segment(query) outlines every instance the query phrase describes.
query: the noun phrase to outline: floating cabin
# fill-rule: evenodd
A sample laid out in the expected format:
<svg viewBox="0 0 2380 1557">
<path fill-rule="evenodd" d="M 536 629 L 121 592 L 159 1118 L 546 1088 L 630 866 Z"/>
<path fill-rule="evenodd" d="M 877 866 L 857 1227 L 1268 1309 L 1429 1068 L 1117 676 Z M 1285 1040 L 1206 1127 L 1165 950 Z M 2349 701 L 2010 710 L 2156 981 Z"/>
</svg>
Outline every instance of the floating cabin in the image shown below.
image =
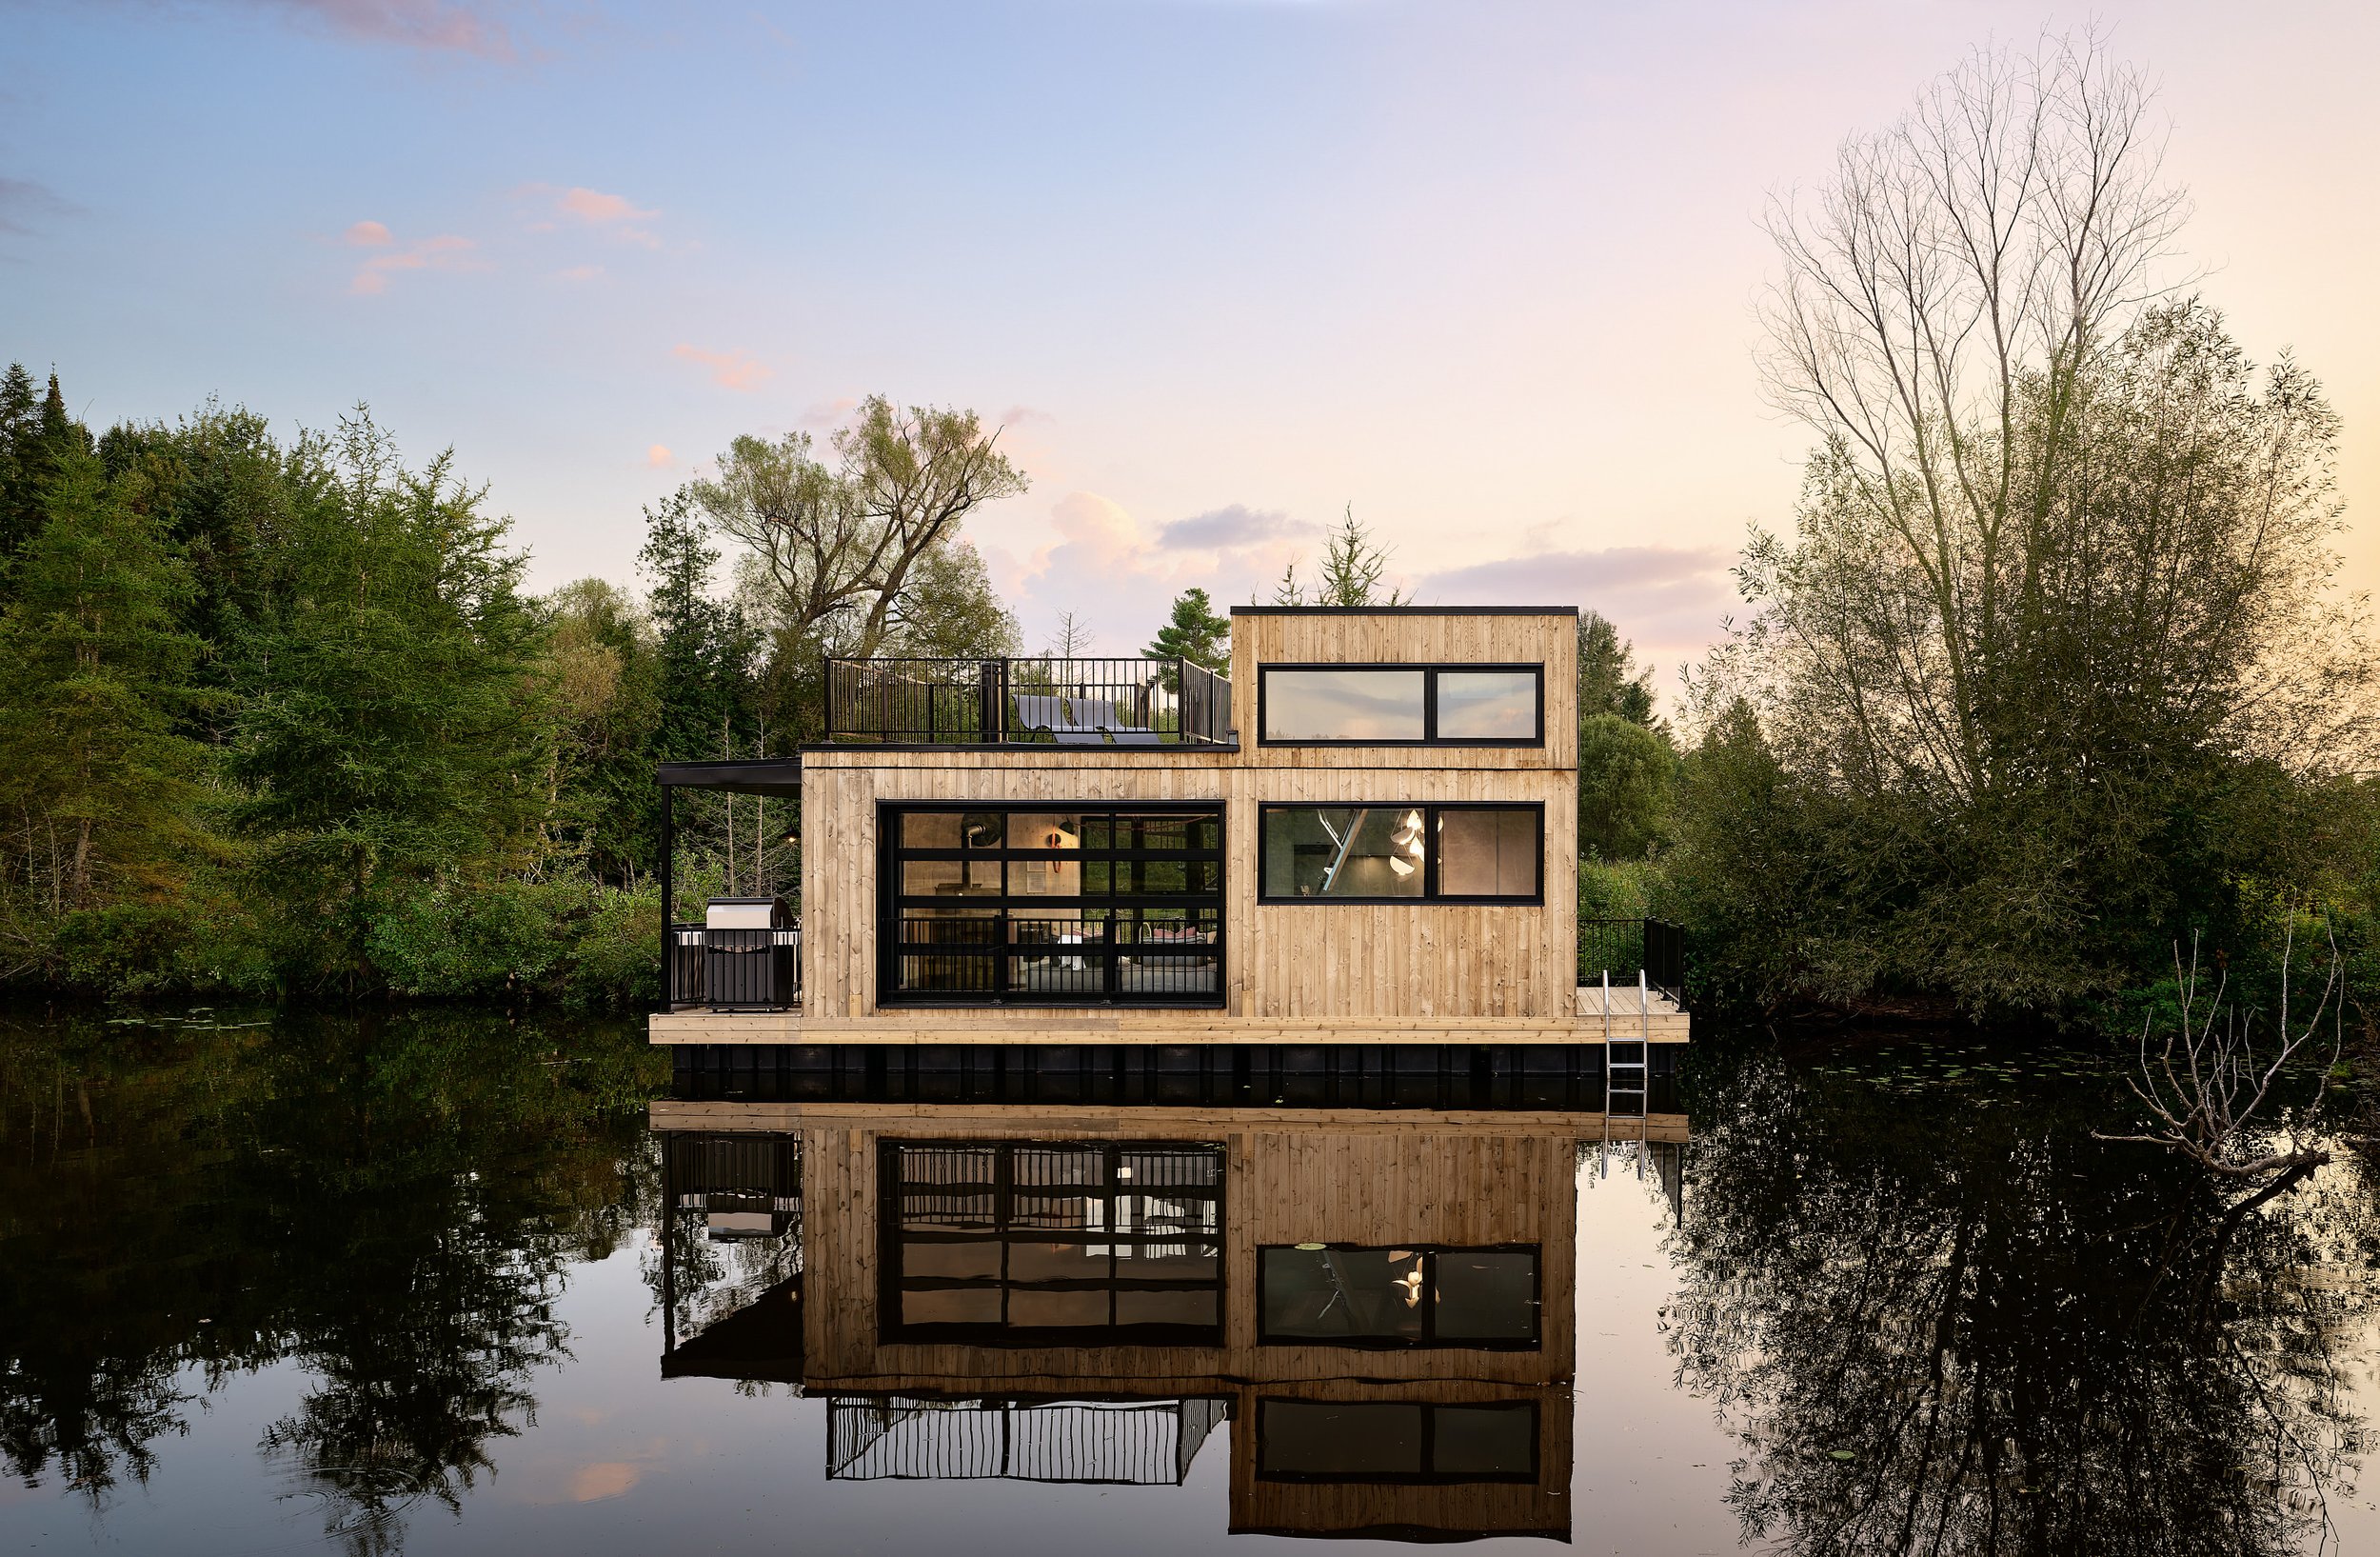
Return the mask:
<svg viewBox="0 0 2380 1557">
<path fill-rule="evenodd" d="M 828 1479 L 1032 1480 L 1120 1486 L 1181 1483 L 1217 1427 L 1228 1420 L 1230 1527 L 1236 1531 L 1439 1540 L 1492 1534 L 1570 1537 L 1578 1174 L 1631 1174 L 1677 1208 L 1687 1118 L 1660 1102 L 1615 1147 L 1576 1111 L 1537 1109 L 1389 1115 L 1364 1109 L 1255 1112 L 1153 1107 L 1100 1121 L 1075 1110 L 882 1103 L 654 1103 L 650 1122 L 664 1143 L 663 1376 L 789 1382 L 825 1399 Z M 731 1260 L 704 1245 L 744 1243 Z M 754 1245 L 764 1216 L 775 1241 Z"/>
<path fill-rule="evenodd" d="M 802 849 L 798 920 L 766 903 L 714 904 L 704 920 L 664 927 L 668 1003 L 650 1019 L 653 1043 L 697 1048 L 714 1068 L 738 1045 L 783 1050 L 849 1046 L 1260 1046 L 1484 1047 L 1517 1066 L 1530 1047 L 1592 1045 L 1611 1056 L 1614 1088 L 1641 1083 L 1688 1034 L 1676 933 L 1655 921 L 1580 921 L 1577 909 L 1577 616 L 1574 608 L 1234 608 L 1230 676 L 1178 659 L 828 660 L 826 741 L 783 760 L 664 765 L 664 804 L 687 788 L 797 799 Z M 1632 1079 L 1615 1044 L 1638 1045 Z"/>
</svg>

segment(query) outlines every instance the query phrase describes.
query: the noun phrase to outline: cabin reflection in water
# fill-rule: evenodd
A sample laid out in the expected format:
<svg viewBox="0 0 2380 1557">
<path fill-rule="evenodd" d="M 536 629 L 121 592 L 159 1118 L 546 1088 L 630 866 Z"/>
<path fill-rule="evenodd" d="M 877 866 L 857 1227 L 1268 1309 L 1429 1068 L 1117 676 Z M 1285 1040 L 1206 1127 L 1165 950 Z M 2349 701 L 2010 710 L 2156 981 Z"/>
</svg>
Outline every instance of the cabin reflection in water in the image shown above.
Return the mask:
<svg viewBox="0 0 2380 1557">
<path fill-rule="evenodd" d="M 664 1239 L 665 1374 L 783 1380 L 826 1399 L 828 1479 L 996 1479 L 1117 1486 L 1178 1484 L 1225 1424 L 1233 1531 L 1432 1539 L 1496 1534 L 1569 1538 L 1577 1176 L 1581 1148 L 1600 1145 L 1605 1121 L 1593 1114 L 1133 1108 L 1126 1115 L 921 1104 L 673 1102 L 652 1107 L 670 1175 Z M 1674 1184 L 1683 1116 L 1627 1120 L 1635 1159 Z M 752 1215 L 764 1201 L 781 1220 L 776 1238 L 733 1237 Z"/>
</svg>

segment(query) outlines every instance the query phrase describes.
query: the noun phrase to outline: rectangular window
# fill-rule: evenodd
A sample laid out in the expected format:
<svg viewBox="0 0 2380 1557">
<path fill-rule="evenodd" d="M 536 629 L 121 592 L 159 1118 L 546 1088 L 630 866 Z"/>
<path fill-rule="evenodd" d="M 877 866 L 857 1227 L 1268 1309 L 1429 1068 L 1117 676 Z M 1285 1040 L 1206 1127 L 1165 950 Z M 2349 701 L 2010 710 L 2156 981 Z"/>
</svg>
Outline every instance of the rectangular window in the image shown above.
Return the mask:
<svg viewBox="0 0 2380 1557">
<path fill-rule="evenodd" d="M 1264 1343 L 1315 1343 L 1376 1348 L 1438 1347 L 1536 1349 L 1539 1333 L 1538 1249 L 1534 1246 L 1488 1248 L 1310 1247 L 1270 1247 L 1259 1250 L 1260 1338 Z"/>
<path fill-rule="evenodd" d="M 1222 1320 L 1221 1212 L 1223 1148 L 1206 1145 L 1108 1143 L 883 1144 L 881 1148 L 880 1246 L 885 1252 L 881 1329 L 885 1340 L 946 1339 L 991 1345 L 1220 1344 Z"/>
<path fill-rule="evenodd" d="M 1320 901 L 1374 903 L 1427 902 L 1535 903 L 1542 900 L 1543 807 L 1533 803 L 1446 806 L 1407 804 L 1343 807 L 1267 806 L 1259 813 L 1260 899 L 1269 903 Z"/>
<path fill-rule="evenodd" d="M 1543 666 L 1536 665 L 1486 666 L 1263 666 L 1259 669 L 1259 739 L 1265 744 L 1375 745 L 1541 745 L 1543 741 Z"/>
<path fill-rule="evenodd" d="M 1537 1477 L 1539 1421 L 1537 1401 L 1517 1401 L 1467 1404 L 1378 1401 L 1326 1401 L 1266 1397 L 1257 1401 L 1257 1472 L 1263 1480 L 1318 1482 L 1416 1481 L 1455 1482 L 1535 1481 Z"/>
<path fill-rule="evenodd" d="M 954 807 L 887 808 L 882 817 L 880 997 L 887 1003 L 1220 1005 L 1222 996 L 1222 812 L 1211 806 L 1014 810 Z"/>
</svg>

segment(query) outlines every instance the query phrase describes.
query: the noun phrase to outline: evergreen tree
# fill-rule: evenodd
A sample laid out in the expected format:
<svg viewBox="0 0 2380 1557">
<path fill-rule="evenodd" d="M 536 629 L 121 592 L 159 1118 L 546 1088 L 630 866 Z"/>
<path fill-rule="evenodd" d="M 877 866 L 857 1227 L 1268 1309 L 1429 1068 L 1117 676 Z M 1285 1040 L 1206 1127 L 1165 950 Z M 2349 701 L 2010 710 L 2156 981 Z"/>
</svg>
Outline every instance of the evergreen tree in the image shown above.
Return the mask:
<svg viewBox="0 0 2380 1557">
<path fill-rule="evenodd" d="M 30 476 L 30 463 L 40 429 L 40 407 L 31 377 L 21 364 L 11 364 L 0 380 L 0 560 L 15 552 L 42 525 L 41 498 Z"/>
<path fill-rule="evenodd" d="M 1295 559 L 1287 564 L 1274 592 L 1274 605 L 1352 608 L 1408 604 L 1411 596 L 1398 587 L 1389 587 L 1383 599 L 1379 589 L 1391 552 L 1374 540 L 1368 528 L 1354 518 L 1350 503 L 1328 543 L 1311 591 L 1298 576 Z"/>
<path fill-rule="evenodd" d="M 1220 673 L 1228 667 L 1230 620 L 1216 613 L 1206 590 L 1192 586 L 1175 599 L 1167 623 L 1160 629 L 1145 651 L 1149 656 L 1166 660 L 1178 658 Z M 1161 673 L 1168 690 L 1178 690 L 1177 678 L 1170 666 Z"/>
<path fill-rule="evenodd" d="M 197 642 L 177 629 L 176 614 L 188 590 L 187 573 L 153 522 L 113 491 L 96 457 L 69 437 L 55 444 L 56 465 L 45 482 L 44 524 L 9 563 L 10 603 L 0 618 L 0 795 L 13 837 L 11 885 L 45 913 L 65 913 L 123 896 L 153 896 L 168 889 L 200 832 L 195 821 L 203 749 L 176 729 L 174 717 L 188 706 Z"/>
<path fill-rule="evenodd" d="M 1610 713 L 1649 728 L 1656 725 L 1651 667 L 1639 669 L 1634 662 L 1633 645 L 1621 639 L 1611 622 L 1594 610 L 1582 610 L 1578 624 L 1578 692 L 1580 714 Z"/>
<path fill-rule="evenodd" d="M 647 605 L 656 636 L 659 709 L 654 753 L 666 761 L 729 755 L 737 744 L 753 738 L 752 684 L 758 639 L 741 609 L 712 597 L 709 580 L 721 555 L 686 493 L 681 492 L 646 513 L 648 535 L 639 565 L 652 584 Z"/>
</svg>

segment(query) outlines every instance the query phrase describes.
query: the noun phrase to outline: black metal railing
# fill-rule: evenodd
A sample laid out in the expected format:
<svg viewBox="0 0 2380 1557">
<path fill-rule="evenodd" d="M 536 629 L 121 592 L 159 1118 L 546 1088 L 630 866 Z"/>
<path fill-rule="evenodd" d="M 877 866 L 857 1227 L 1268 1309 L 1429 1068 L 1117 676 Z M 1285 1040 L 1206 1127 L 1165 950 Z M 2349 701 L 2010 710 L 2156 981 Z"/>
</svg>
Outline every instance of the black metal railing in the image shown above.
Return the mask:
<svg viewBox="0 0 2380 1557">
<path fill-rule="evenodd" d="M 830 658 L 826 661 L 827 739 L 908 744 L 982 744 L 1129 746 L 1228 744 L 1231 738 L 1231 689 L 1228 679 L 1182 658 Z"/>
<path fill-rule="evenodd" d="M 922 1479 L 992 1479 L 1112 1485 L 1178 1485 L 1213 1428 L 1226 1418 L 1225 1403 L 1218 1398 L 1126 1403 L 984 1399 L 931 1399 L 897 1396 L 833 1396 L 828 1403 L 828 1477 L 832 1480 Z"/>
<path fill-rule="evenodd" d="M 802 987 L 799 929 L 720 929 L 682 923 L 671 926 L 666 981 L 668 1006 L 754 1009 L 784 1008 L 798 1003 Z"/>
<path fill-rule="evenodd" d="M 1685 937 L 1682 928 L 1671 922 L 1649 918 L 1581 918 L 1578 925 L 1577 968 L 1580 985 L 1598 985 L 1607 973 L 1614 985 L 1634 985 L 1641 971 L 1647 984 L 1683 1008 L 1685 986 Z"/>
<path fill-rule="evenodd" d="M 902 915 L 895 955 L 895 985 L 898 994 L 916 996 L 979 994 L 1015 1003 L 1087 1001 L 1162 1004 L 1215 1001 L 1221 993 L 1222 948 L 1220 921 L 1211 915 L 1181 920 L 993 917 L 976 918 Z"/>
</svg>

